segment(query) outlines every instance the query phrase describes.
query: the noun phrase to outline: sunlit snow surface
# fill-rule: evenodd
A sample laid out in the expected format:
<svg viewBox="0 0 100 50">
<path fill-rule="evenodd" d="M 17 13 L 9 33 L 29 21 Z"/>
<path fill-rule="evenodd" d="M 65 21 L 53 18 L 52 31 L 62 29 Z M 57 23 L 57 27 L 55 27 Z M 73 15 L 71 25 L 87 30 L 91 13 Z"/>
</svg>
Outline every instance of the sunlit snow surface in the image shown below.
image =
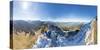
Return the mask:
<svg viewBox="0 0 100 50">
<path fill-rule="evenodd" d="M 71 34 L 71 33 L 76 35 L 73 36 L 69 35 L 68 36 L 64 36 L 64 32 L 59 29 L 60 28 L 52 27 L 54 28 L 50 27 L 48 32 L 43 33 L 43 36 L 38 38 L 37 42 L 36 40 L 36 45 L 33 45 L 33 48 L 41 48 L 54 47 L 58 47 L 67 46 L 80 45 L 84 45 L 85 43 L 85 37 L 86 33 L 90 28 L 90 24 L 88 23 L 89 24 L 84 24 L 78 32 L 75 31 L 71 32 L 67 32 Z M 54 29 L 55 28 L 57 29 Z M 58 30 L 58 31 L 57 32 L 57 30 Z"/>
</svg>

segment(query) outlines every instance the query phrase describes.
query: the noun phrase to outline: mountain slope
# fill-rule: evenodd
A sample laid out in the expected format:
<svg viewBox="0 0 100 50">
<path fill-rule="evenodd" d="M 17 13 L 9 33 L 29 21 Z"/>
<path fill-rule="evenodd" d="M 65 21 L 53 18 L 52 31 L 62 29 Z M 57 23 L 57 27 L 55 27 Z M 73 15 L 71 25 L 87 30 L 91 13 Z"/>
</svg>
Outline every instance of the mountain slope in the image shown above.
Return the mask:
<svg viewBox="0 0 100 50">
<path fill-rule="evenodd" d="M 49 29 L 49 31 L 42 34 L 43 36 L 38 38 L 38 42 L 37 40 L 35 46 L 34 44 L 33 47 L 34 49 L 34 46 L 37 48 L 52 47 L 56 47 L 65 46 L 80 45 L 86 45 L 84 44 L 88 45 L 91 44 L 95 44 L 96 40 L 96 34 L 97 32 L 96 27 L 97 29 L 96 24 L 97 24 L 96 21 L 97 23 L 96 19 L 97 18 L 94 19 L 90 22 L 82 25 L 79 31 L 75 30 L 77 31 L 67 31 L 67 33 L 63 32 L 61 29 L 61 28 L 55 26 L 51 26 Z M 68 34 L 67 35 L 67 36 L 64 35 Z M 60 32 L 57 32 L 58 31 Z"/>
</svg>

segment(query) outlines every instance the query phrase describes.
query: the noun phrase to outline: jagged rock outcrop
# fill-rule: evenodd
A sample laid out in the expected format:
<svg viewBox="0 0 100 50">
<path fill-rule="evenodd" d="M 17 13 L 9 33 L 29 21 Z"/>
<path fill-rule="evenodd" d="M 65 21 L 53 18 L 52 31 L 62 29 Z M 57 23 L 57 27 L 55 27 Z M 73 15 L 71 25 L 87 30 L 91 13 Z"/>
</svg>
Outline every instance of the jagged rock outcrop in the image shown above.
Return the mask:
<svg viewBox="0 0 100 50">
<path fill-rule="evenodd" d="M 86 45 L 95 44 L 97 44 L 97 18 L 95 18 L 90 22 L 90 26 L 91 28 L 86 32 L 86 36 L 85 39 Z"/>
<path fill-rule="evenodd" d="M 71 31 L 67 31 L 67 33 L 65 33 L 65 32 L 61 30 L 62 29 L 58 27 L 53 25 L 49 25 L 48 30 L 48 31 L 43 33 L 41 38 L 41 35 L 36 42 L 36 43 L 37 44 L 33 45 L 33 49 L 34 47 L 37 48 L 51 47 L 69 46 L 76 45 L 86 45 L 84 44 L 88 45 L 91 44 L 95 44 L 97 40 L 96 39 L 97 35 L 96 37 L 97 31 L 97 27 L 96 23 L 97 25 L 97 21 L 98 20 L 94 19 L 92 21 L 81 26 L 80 30 Z M 67 36 L 64 35 L 68 34 L 67 35 Z"/>
</svg>

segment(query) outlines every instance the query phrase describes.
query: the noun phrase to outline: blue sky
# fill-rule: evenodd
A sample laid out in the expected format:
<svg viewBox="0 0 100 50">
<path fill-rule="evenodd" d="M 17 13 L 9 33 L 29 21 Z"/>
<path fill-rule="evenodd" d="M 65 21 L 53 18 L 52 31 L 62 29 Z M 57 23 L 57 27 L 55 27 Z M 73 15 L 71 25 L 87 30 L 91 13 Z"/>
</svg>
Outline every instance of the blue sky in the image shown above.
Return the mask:
<svg viewBox="0 0 100 50">
<path fill-rule="evenodd" d="M 84 5 L 80 5 L 66 4 L 51 3 L 46 3 L 32 2 L 16 1 L 14 2 L 13 3 L 13 19 L 16 20 L 34 20 L 49 21 L 54 21 L 58 22 L 56 21 L 61 22 L 79 22 L 77 21 L 82 22 L 88 22 L 92 20 L 96 15 L 97 17 L 97 7 L 96 6 Z"/>
</svg>

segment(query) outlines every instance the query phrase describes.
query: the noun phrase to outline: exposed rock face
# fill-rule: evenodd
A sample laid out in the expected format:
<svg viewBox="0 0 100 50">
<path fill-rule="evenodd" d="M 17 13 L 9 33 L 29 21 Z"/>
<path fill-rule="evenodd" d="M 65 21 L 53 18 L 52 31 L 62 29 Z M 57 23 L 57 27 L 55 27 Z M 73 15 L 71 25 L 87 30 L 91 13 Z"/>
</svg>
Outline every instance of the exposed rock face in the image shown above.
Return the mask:
<svg viewBox="0 0 100 50">
<path fill-rule="evenodd" d="M 66 31 L 66 33 L 62 30 L 60 30 L 62 29 L 58 27 L 53 25 L 49 25 L 48 27 L 48 31 L 43 33 L 41 37 L 41 34 L 39 38 L 38 36 L 38 40 L 37 40 L 35 45 L 33 45 L 33 48 L 39 48 L 52 47 L 68 46 L 77 45 L 85 45 L 86 43 L 86 45 L 98 43 L 97 42 L 96 38 L 97 40 L 96 36 L 97 38 L 96 34 L 97 36 L 97 21 L 98 20 L 94 19 L 89 23 L 87 23 L 81 26 L 80 30 L 70 31 Z M 66 35 L 67 33 L 67 37 Z"/>
<path fill-rule="evenodd" d="M 16 34 L 16 32 L 20 32 L 31 33 L 31 35 L 34 35 L 35 33 L 35 31 L 39 30 L 43 24 L 43 22 L 41 21 L 28 21 L 20 20 L 17 20 L 13 21 L 12 25 L 13 23 L 13 30 Z"/>
<path fill-rule="evenodd" d="M 97 42 L 97 20 L 95 17 L 91 22 L 84 24 L 83 23 L 81 27 L 80 25 L 80 29 L 74 30 L 63 30 L 62 27 L 58 26 L 56 23 L 50 22 L 51 23 L 45 22 L 36 21 L 32 22 L 20 21 L 14 21 L 13 25 L 14 23 L 14 30 L 18 32 L 22 31 L 29 32 L 30 32 L 32 35 L 33 33 L 36 38 L 36 41 L 34 46 L 33 44 L 33 48 L 40 48 L 51 47 L 55 47 L 68 46 L 79 45 L 83 45 L 87 44 L 85 45 L 96 44 Z M 71 25 L 74 26 L 74 25 L 75 24 Z M 34 31 L 37 30 L 39 31 Z"/>
<path fill-rule="evenodd" d="M 90 27 L 92 28 L 88 29 L 90 30 L 86 32 L 86 38 L 85 39 L 86 45 L 95 44 L 97 44 L 97 19 L 95 17 L 90 23 Z"/>
</svg>

